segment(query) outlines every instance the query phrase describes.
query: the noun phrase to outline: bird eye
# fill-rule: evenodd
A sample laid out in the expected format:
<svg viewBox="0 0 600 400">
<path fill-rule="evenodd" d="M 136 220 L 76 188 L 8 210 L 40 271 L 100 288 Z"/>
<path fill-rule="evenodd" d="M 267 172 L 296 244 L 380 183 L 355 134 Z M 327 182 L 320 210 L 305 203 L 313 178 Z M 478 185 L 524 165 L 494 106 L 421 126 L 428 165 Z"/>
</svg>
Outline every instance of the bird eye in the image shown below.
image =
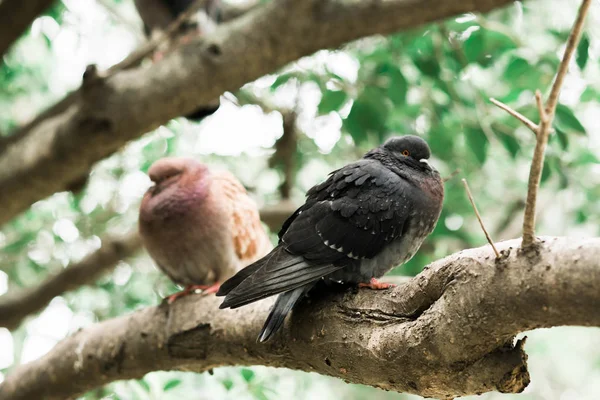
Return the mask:
<svg viewBox="0 0 600 400">
<path fill-rule="evenodd" d="M 410 152 L 407 150 L 403 150 L 402 153 L 402 155 L 406 156 L 410 156 Z"/>
</svg>

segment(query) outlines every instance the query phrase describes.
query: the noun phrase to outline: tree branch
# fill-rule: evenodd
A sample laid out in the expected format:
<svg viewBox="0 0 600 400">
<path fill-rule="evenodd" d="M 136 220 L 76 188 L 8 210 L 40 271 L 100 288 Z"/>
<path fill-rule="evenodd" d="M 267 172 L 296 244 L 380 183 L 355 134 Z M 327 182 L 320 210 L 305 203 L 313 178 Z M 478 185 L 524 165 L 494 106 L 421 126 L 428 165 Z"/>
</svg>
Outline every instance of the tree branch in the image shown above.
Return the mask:
<svg viewBox="0 0 600 400">
<path fill-rule="evenodd" d="M 523 115 L 509 106 L 501 102 L 494 98 L 489 98 L 490 102 L 491 102 L 499 108 L 505 111 L 512 116 L 521 122 L 535 134 L 537 134 L 538 129 L 538 125 L 533 122 Z"/>
<path fill-rule="evenodd" d="M 10 47 L 25 31 L 36 17 L 52 5 L 55 0 L 32 0 L 28 1 L 12 0 L 4 0 L 0 2 L 0 60 Z"/>
<path fill-rule="evenodd" d="M 583 0 L 575 22 L 568 39 L 565 51 L 547 101 L 544 109 L 541 94 L 538 90 L 536 93 L 536 102 L 540 117 L 540 122 L 536 134 L 537 139 L 530 170 L 523 225 L 523 247 L 528 247 L 535 244 L 535 227 L 537 195 L 543 168 L 545 152 L 551 127 L 552 125 L 560 91 L 572 56 L 580 40 L 584 22 L 592 0 Z"/>
<path fill-rule="evenodd" d="M 257 344 L 255 338 L 273 301 L 267 300 L 234 310 L 217 310 L 221 298 L 198 295 L 179 300 L 170 306 L 163 304 L 87 327 L 64 340 L 42 358 L 18 368 L 0 385 L 0 397 L 4 400 L 43 398 L 47 400 L 72 398 L 86 391 L 115 380 L 139 378 L 150 371 L 180 369 L 199 371 L 226 365 L 266 365 L 311 371 L 338 377 L 353 382 L 435 398 L 448 398 L 490 391 L 521 392 L 530 381 L 521 342 L 513 346 L 514 334 L 532 329 L 564 325 L 600 326 L 600 266 L 600 239 L 548 238 L 543 238 L 537 257 L 528 257 L 517 251 L 521 240 L 513 240 L 497 244 L 503 255 L 498 261 L 491 257 L 487 247 L 466 250 L 433 263 L 419 275 L 400 287 L 387 291 L 358 290 L 327 294 L 303 302 L 272 342 Z"/>
<path fill-rule="evenodd" d="M 402 0 L 348 2 L 340 0 L 277 0 L 260 6 L 239 18 L 218 27 L 214 34 L 199 38 L 173 52 L 160 62 L 151 66 L 120 71 L 108 80 L 101 80 L 78 91 L 76 103 L 67 105 L 61 113 L 50 115 L 31 128 L 28 133 L 10 143 L 0 157 L 0 224 L 5 223 L 35 202 L 65 188 L 88 173 L 96 162 L 110 155 L 126 143 L 180 115 L 184 115 L 210 102 L 226 91 L 235 91 L 242 85 L 284 66 L 290 62 L 324 48 L 330 48 L 367 35 L 391 33 L 454 15 L 475 11 L 484 12 L 509 3 L 511 0 L 438 0 L 426 2 L 409 2 Z"/>
<path fill-rule="evenodd" d="M 17 328 L 26 317 L 41 310 L 55 297 L 93 282 L 103 274 L 113 269 L 119 261 L 132 255 L 142 246 L 137 230 L 121 238 L 115 238 L 109 237 L 102 240 L 102 247 L 89 255 L 82 260 L 69 266 L 58 273 L 47 278 L 36 287 L 0 296 L 0 326 L 12 330 Z M 295 211 L 296 207 L 292 202 L 283 202 L 276 205 L 261 209 L 260 216 L 263 222 L 268 226 L 271 231 L 278 231 L 287 217 Z"/>
<path fill-rule="evenodd" d="M 69 266 L 58 273 L 47 278 L 40 284 L 33 288 L 25 289 L 13 294 L 7 294 L 0 297 L 0 326 L 11 330 L 17 328 L 25 317 L 41 310 L 55 297 L 64 293 L 95 281 L 99 277 L 113 268 L 121 260 L 131 255 L 139 249 L 141 245 L 137 232 L 133 232 L 122 238 L 113 238 L 109 237 L 102 240 L 102 247 L 87 256 L 82 260 Z"/>
</svg>

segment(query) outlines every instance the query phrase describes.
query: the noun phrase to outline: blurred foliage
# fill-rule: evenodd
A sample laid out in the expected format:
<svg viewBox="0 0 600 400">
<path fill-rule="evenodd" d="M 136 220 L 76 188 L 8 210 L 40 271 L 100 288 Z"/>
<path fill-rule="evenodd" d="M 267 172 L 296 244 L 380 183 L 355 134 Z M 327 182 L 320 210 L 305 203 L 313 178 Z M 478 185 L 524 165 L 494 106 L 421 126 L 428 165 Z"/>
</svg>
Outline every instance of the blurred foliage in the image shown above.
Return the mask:
<svg viewBox="0 0 600 400">
<path fill-rule="evenodd" d="M 439 223 L 418 254 L 407 264 L 392 273 L 415 275 L 429 262 L 465 248 L 486 244 L 459 180 L 467 177 L 489 230 L 497 241 L 519 236 L 529 163 L 535 141 L 532 133 L 487 100 L 494 97 L 536 121 L 533 93 L 537 88 L 548 93 L 578 2 L 532 1 L 513 5 L 487 15 L 467 14 L 395 35 L 362 39 L 335 51 L 320 51 L 242 89 L 281 108 L 296 108 L 299 133 L 293 199 L 300 204 L 305 191 L 332 170 L 356 158 L 394 133 L 421 135 L 429 141 L 434 155 L 432 162 L 446 178 L 458 169 L 460 174 L 446 183 L 446 201 Z M 149 181 L 144 174 L 155 159 L 173 154 L 197 157 L 217 168 L 229 168 L 246 184 L 261 205 L 277 203 L 284 172 L 266 167 L 274 142 L 282 133 L 280 115 L 276 112 L 266 115 L 256 106 L 237 107 L 224 98 L 219 112 L 197 125 L 180 118 L 128 145 L 125 149 L 95 166 L 86 188 L 80 194 L 61 193 L 39 202 L 0 231 L 0 293 L 31 286 L 101 245 L 99 235 L 130 230 L 136 222 L 138 203 Z M 598 17 L 593 13 L 572 65 L 559 104 L 542 177 L 538 232 L 551 235 L 598 235 L 600 223 L 600 136 L 597 132 L 600 92 Z M 42 17 L 3 59 L 0 69 L 0 132 L 7 134 L 72 89 L 88 63 L 107 59 L 101 48 L 93 54 L 93 40 L 109 40 L 114 52 L 128 53 L 135 43 L 130 27 L 124 28 L 99 3 L 63 1 Z M 85 325 L 155 304 L 177 288 L 156 270 L 145 255 L 125 261 L 93 286 L 83 287 L 54 300 L 45 311 L 11 334 L 0 329 L 0 378 L 15 365 L 38 357 L 64 336 Z M 119 382 L 86 394 L 84 398 L 137 399 L 225 398 L 274 399 L 283 396 L 301 398 L 399 399 L 411 397 L 343 383 L 332 378 L 261 367 L 222 368 L 210 373 L 155 372 L 138 381 Z M 576 377 L 554 371 L 558 363 L 531 362 L 535 369 L 532 388 L 524 398 L 539 399 L 559 396 L 575 389 L 574 398 L 591 398 L 600 381 L 600 345 L 590 338 L 575 359 L 590 369 Z M 138 25 L 131 1 L 114 1 L 114 8 Z M 531 339 L 527 344 L 539 358 L 555 354 Z"/>
</svg>

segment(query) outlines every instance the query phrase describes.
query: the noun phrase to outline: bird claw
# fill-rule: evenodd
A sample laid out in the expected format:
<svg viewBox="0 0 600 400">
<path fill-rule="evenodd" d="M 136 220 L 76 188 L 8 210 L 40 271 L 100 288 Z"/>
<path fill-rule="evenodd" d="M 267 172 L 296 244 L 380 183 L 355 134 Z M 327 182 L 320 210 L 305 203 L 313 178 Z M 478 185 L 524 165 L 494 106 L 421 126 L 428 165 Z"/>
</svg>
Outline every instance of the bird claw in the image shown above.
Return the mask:
<svg viewBox="0 0 600 400">
<path fill-rule="evenodd" d="M 197 290 L 201 290 L 203 295 L 213 294 L 217 292 L 220 287 L 220 283 L 216 283 L 212 285 L 190 285 L 185 287 L 182 291 L 175 293 L 171 295 L 166 298 L 169 305 L 176 301 L 179 298 L 184 297 L 195 292 Z"/>
<path fill-rule="evenodd" d="M 396 284 L 381 282 L 374 278 L 371 278 L 370 282 L 368 283 L 359 283 L 359 288 L 368 288 L 374 290 L 383 290 L 398 286 Z"/>
<path fill-rule="evenodd" d="M 202 289 L 203 291 L 202 295 L 216 294 L 218 291 L 220 287 L 220 282 L 219 284 L 218 282 L 214 284 L 209 286 L 206 286 Z"/>
</svg>

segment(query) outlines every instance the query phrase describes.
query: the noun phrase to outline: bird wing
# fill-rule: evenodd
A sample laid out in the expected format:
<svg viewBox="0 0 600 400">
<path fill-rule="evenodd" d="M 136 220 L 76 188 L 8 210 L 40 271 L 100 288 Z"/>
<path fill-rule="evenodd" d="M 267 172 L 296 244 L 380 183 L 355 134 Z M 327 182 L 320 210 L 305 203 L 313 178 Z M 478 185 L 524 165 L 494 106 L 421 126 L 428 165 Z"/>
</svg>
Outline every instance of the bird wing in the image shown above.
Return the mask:
<svg viewBox="0 0 600 400">
<path fill-rule="evenodd" d="M 286 249 L 293 254 L 302 255 L 306 260 L 318 263 L 338 261 L 343 258 L 372 258 L 380 252 L 386 244 L 401 236 L 407 226 L 407 222 L 413 207 L 410 194 L 417 188 L 375 160 L 361 160 L 331 173 L 326 181 L 311 188 L 307 194 L 307 201 L 283 226 L 280 238 Z"/>
<path fill-rule="evenodd" d="M 240 182 L 230 173 L 226 171 L 215 173 L 215 181 L 219 186 L 230 215 L 232 220 L 231 225 L 234 248 L 237 256 L 244 265 L 254 261 L 266 254 L 272 247 L 268 237 L 262 225 L 256 203 L 248 196 L 247 192 Z"/>
</svg>

